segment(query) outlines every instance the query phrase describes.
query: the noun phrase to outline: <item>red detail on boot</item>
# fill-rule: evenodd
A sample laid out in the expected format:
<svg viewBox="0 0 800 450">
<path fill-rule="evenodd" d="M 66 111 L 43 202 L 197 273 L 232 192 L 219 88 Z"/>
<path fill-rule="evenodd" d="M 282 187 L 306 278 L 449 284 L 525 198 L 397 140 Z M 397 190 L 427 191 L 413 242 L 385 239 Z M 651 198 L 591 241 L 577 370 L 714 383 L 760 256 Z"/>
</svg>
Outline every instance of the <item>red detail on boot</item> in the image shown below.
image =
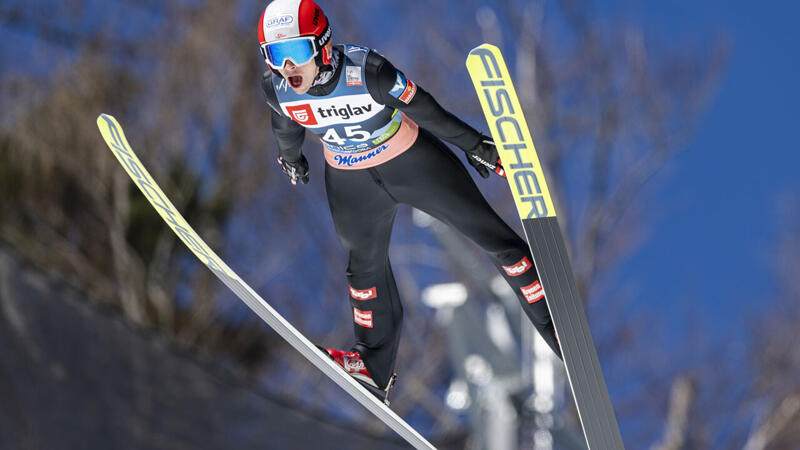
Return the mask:
<svg viewBox="0 0 800 450">
<path fill-rule="evenodd" d="M 530 260 L 525 255 L 519 262 L 513 265 L 509 266 L 502 266 L 502 267 L 508 276 L 518 276 L 523 274 L 529 270 L 532 266 Z"/>
<path fill-rule="evenodd" d="M 525 297 L 528 303 L 535 303 L 544 298 L 544 291 L 539 281 L 538 280 L 527 286 L 521 287 L 521 291 Z"/>
<path fill-rule="evenodd" d="M 326 350 L 333 360 L 352 376 L 373 386 L 377 387 L 371 376 L 366 368 L 365 364 L 358 352 L 347 352 L 328 348 Z"/>
</svg>

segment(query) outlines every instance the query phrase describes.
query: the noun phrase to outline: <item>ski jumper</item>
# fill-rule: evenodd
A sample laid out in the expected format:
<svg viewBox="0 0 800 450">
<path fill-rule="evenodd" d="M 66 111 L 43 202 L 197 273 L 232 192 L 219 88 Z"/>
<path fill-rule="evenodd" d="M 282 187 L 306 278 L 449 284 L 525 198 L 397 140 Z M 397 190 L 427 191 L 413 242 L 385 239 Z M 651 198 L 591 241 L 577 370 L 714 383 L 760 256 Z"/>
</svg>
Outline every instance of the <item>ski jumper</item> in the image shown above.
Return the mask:
<svg viewBox="0 0 800 450">
<path fill-rule="evenodd" d="M 352 349 L 359 352 L 375 382 L 383 389 L 393 372 L 401 329 L 403 310 L 388 256 L 388 249 L 393 223 L 399 203 L 406 204 L 425 212 L 458 230 L 482 248 L 514 290 L 526 314 L 551 348 L 561 357 L 554 329 L 528 246 L 495 212 L 484 198 L 460 160 L 440 139 L 466 150 L 473 148 L 482 139 L 478 132 L 441 107 L 430 94 L 410 80 L 377 52 L 361 46 L 334 46 L 335 72 L 328 82 L 313 87 L 304 95 L 295 94 L 286 81 L 268 71 L 263 75 L 262 86 L 272 111 L 271 122 L 281 157 L 289 161 L 300 159 L 306 128 L 320 137 L 325 155 L 325 186 L 335 228 L 348 257 L 347 275 L 356 343 Z"/>
</svg>

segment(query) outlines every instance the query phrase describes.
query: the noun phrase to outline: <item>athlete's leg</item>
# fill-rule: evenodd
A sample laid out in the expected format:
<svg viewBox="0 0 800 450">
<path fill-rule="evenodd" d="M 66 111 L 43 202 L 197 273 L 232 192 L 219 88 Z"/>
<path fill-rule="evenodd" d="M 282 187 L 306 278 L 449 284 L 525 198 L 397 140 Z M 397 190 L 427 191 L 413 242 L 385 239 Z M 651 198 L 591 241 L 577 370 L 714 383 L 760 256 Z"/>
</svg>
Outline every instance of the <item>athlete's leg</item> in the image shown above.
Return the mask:
<svg viewBox="0 0 800 450">
<path fill-rule="evenodd" d="M 484 198 L 458 157 L 439 140 L 421 128 L 419 138 L 410 150 L 378 167 L 384 178 L 389 191 L 398 201 L 409 204 L 433 216 L 454 227 L 482 248 L 489 256 L 502 275 L 514 289 L 523 309 L 542 336 L 556 354 L 560 356 L 554 328 L 528 246 L 496 213 Z"/>
<path fill-rule="evenodd" d="M 388 258 L 388 247 L 397 203 L 381 186 L 370 169 L 356 170 L 336 169 L 326 165 L 326 190 L 335 228 L 347 255 L 348 261 L 347 275 L 356 342 L 354 349 L 360 353 L 373 379 L 380 388 L 385 388 L 393 371 L 402 324 L 402 308 Z"/>
</svg>

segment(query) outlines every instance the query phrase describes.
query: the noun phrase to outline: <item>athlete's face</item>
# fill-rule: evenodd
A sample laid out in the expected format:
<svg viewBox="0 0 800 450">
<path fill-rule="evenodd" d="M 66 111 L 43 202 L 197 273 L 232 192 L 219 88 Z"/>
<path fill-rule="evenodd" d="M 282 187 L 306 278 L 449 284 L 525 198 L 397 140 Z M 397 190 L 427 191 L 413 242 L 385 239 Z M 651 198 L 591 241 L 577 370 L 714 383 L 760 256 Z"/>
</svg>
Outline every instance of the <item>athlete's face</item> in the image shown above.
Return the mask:
<svg viewBox="0 0 800 450">
<path fill-rule="evenodd" d="M 306 63 L 301 65 L 294 65 L 291 61 L 287 61 L 284 67 L 279 71 L 293 89 L 296 94 L 305 94 L 311 87 L 318 73 L 319 69 L 315 63 L 314 59 L 313 59 Z"/>
</svg>

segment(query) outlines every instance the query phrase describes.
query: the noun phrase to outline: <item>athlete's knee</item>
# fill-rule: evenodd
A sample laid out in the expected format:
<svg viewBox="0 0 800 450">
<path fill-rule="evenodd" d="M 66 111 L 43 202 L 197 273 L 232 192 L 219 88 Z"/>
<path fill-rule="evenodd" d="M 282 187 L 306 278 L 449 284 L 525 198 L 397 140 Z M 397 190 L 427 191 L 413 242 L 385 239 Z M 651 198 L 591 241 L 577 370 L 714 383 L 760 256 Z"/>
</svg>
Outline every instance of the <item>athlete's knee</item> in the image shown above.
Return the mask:
<svg viewBox="0 0 800 450">
<path fill-rule="evenodd" d="M 499 240 L 495 240 L 490 248 L 484 248 L 496 264 L 504 266 L 514 265 L 526 257 L 531 260 L 530 251 L 526 243 L 520 238 L 514 235 L 514 238 L 506 238 Z"/>
<path fill-rule="evenodd" d="M 549 310 L 543 296 L 541 300 L 530 303 L 526 300 L 523 304 L 523 308 L 534 324 L 537 325 L 546 326 L 552 322 Z"/>
<path fill-rule="evenodd" d="M 529 305 L 523 308 L 526 314 L 538 330 L 552 325 L 552 320 L 549 311 L 542 301 L 542 305 L 537 304 L 533 305 Z"/>
<path fill-rule="evenodd" d="M 388 255 L 386 249 L 375 246 L 362 246 L 347 250 L 348 268 L 348 274 L 352 274 L 360 276 L 368 276 L 374 273 L 381 273 L 385 271 L 385 266 Z"/>
</svg>

